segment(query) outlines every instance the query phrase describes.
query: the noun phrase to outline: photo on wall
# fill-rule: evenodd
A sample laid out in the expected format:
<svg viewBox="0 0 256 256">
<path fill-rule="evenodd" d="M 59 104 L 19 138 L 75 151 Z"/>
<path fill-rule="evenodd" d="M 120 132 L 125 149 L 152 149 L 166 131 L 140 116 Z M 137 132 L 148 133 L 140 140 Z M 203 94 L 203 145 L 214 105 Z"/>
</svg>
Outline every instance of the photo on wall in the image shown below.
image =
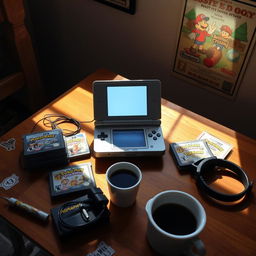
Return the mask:
<svg viewBox="0 0 256 256">
<path fill-rule="evenodd" d="M 134 14 L 135 12 L 135 10 L 136 0 L 94 0 L 110 6 L 115 8 L 121 10 L 130 14 Z"/>
<path fill-rule="evenodd" d="M 256 21 L 256 5 L 255 1 L 218 0 L 184 0 L 184 9 L 176 51 L 174 64 L 172 70 L 173 74 L 191 83 L 210 90 L 228 98 L 234 99 L 238 90 L 255 43 Z"/>
</svg>

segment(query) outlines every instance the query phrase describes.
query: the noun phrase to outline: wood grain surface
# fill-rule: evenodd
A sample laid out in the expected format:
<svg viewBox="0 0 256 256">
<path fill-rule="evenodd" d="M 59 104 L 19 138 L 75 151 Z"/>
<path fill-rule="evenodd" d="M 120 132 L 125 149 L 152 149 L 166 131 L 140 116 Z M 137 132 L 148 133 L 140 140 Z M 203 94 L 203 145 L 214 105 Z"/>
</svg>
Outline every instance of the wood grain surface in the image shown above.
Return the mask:
<svg viewBox="0 0 256 256">
<path fill-rule="evenodd" d="M 189 172 L 183 173 L 179 172 L 172 157 L 169 152 L 169 143 L 174 142 L 195 140 L 204 130 L 234 146 L 228 158 L 246 171 L 252 181 L 256 176 L 256 145 L 254 140 L 174 104 L 166 100 L 162 100 L 162 127 L 167 150 L 163 157 L 116 158 L 100 159 L 90 158 L 76 163 L 88 162 L 92 163 L 97 186 L 109 197 L 105 175 L 107 168 L 115 162 L 124 160 L 134 163 L 142 170 L 143 178 L 137 198 L 136 204 L 131 207 L 122 209 L 108 203 L 111 214 L 109 223 L 78 235 L 74 235 L 66 241 L 61 241 L 55 232 L 51 218 L 47 225 L 43 225 L 32 218 L 18 213 L 8 207 L 4 201 L 0 201 L 0 213 L 26 234 L 40 244 L 54 255 L 80 255 L 84 255 L 95 250 L 100 241 L 104 241 L 113 248 L 118 256 L 145 256 L 156 255 L 149 246 L 146 239 L 147 216 L 145 210 L 145 206 L 148 200 L 158 193 L 165 190 L 179 190 L 189 193 L 198 199 L 204 207 L 207 215 L 206 227 L 200 235 L 205 245 L 208 255 L 243 256 L 256 254 L 256 225 L 255 188 L 253 188 L 251 196 L 234 204 L 225 204 L 211 200 L 204 195 L 198 190 L 193 177 Z M 105 69 L 101 69 L 86 78 L 57 99 L 1 137 L 1 141 L 5 141 L 11 138 L 16 138 L 16 149 L 12 151 L 7 151 L 0 146 L 0 182 L 5 178 L 13 174 L 19 175 L 19 183 L 9 190 L 0 189 L 2 195 L 17 198 L 47 212 L 52 208 L 64 201 L 51 201 L 49 190 L 48 171 L 26 171 L 21 168 L 19 162 L 19 157 L 22 151 L 22 135 L 30 133 L 33 126 L 44 114 L 57 113 L 69 116 L 81 121 L 93 120 L 93 99 L 91 88 L 93 80 L 110 79 L 125 79 Z M 233 179 L 223 176 L 213 184 L 226 192 L 237 192 L 241 190 L 241 184 Z M 92 147 L 94 127 L 93 123 L 82 123 L 82 128 L 87 134 L 88 142 Z M 45 129 L 41 123 L 35 130 L 39 131 Z"/>
</svg>

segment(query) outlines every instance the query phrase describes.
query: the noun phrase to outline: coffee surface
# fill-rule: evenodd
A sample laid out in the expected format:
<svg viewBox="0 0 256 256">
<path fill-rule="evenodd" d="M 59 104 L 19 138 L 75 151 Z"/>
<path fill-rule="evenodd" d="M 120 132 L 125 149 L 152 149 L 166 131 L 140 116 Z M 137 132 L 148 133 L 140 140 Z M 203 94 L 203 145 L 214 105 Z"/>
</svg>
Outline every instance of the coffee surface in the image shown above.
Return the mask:
<svg viewBox="0 0 256 256">
<path fill-rule="evenodd" d="M 197 222 L 195 217 L 194 216 L 190 211 L 190 210 L 185 207 L 178 204 L 170 203 L 172 204 L 165 204 L 158 207 L 153 213 L 153 218 L 156 223 L 160 228 L 169 233 L 176 235 L 187 235 L 192 233 L 196 230 L 197 226 Z"/>
<path fill-rule="evenodd" d="M 131 187 L 131 186 L 135 185 L 138 181 L 139 180 L 136 174 L 135 175 L 132 171 L 124 169 L 120 169 L 120 170 L 114 172 L 109 178 L 110 182 L 114 185 L 118 187 L 125 188 Z"/>
</svg>

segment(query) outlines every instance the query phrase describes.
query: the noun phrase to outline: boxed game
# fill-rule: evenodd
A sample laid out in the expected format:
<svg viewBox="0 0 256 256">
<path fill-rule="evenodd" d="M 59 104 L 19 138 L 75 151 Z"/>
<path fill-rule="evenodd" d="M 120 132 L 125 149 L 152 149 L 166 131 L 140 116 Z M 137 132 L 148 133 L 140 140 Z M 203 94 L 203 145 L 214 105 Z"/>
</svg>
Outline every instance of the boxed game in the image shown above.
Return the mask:
<svg viewBox="0 0 256 256">
<path fill-rule="evenodd" d="M 49 173 L 50 191 L 52 199 L 53 198 L 54 198 L 73 193 L 80 194 L 78 193 L 82 192 L 91 187 L 95 187 L 95 180 L 93 174 L 92 167 L 91 163 L 84 163 L 82 164 L 74 165 L 58 170 L 53 171 Z"/>
<path fill-rule="evenodd" d="M 37 156 L 50 155 L 54 154 L 55 156 L 57 155 L 61 155 L 65 153 L 66 153 L 65 144 L 63 137 L 62 132 L 59 128 L 54 130 L 40 132 L 24 135 L 23 139 L 24 145 L 24 156 L 27 157 Z"/>
<path fill-rule="evenodd" d="M 194 163 L 200 160 L 208 157 L 212 157 L 213 155 L 205 141 L 197 140 L 193 141 L 188 141 L 184 142 L 172 143 L 170 145 L 170 151 L 172 154 L 175 160 L 177 165 L 180 170 L 186 169 Z"/>
<path fill-rule="evenodd" d="M 40 132 L 29 134 L 23 136 L 23 159 L 24 167 L 29 169 L 55 166 L 60 165 L 64 165 L 68 163 L 66 147 L 62 132 L 62 130 L 58 129 L 53 130 Z"/>
</svg>

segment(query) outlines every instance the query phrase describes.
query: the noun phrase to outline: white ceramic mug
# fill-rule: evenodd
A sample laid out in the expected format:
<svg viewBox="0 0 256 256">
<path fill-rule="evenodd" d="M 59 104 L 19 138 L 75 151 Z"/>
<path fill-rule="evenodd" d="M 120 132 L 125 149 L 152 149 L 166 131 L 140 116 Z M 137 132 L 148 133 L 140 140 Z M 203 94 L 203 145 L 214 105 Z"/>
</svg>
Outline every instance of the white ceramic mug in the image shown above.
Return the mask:
<svg viewBox="0 0 256 256">
<path fill-rule="evenodd" d="M 110 198 L 111 202 L 117 206 L 122 207 L 128 207 L 132 205 L 136 200 L 136 198 L 140 183 L 142 178 L 142 174 L 139 168 L 135 165 L 129 162 L 118 162 L 112 165 L 107 169 L 106 176 Z M 123 169 L 128 170 L 135 174 L 137 178 L 137 182 L 133 186 L 127 187 L 119 187 L 111 183 L 110 178 L 114 173 Z"/>
<path fill-rule="evenodd" d="M 181 255 L 205 255 L 205 248 L 203 242 L 197 237 L 203 229 L 206 223 L 206 216 L 205 211 L 203 207 L 198 200 L 189 194 L 181 191 L 173 190 L 168 190 L 160 193 L 156 195 L 147 202 L 146 206 L 146 210 L 148 218 L 147 235 L 148 242 L 155 251 L 162 255 L 168 256 Z M 177 235 L 169 233 L 159 227 L 153 218 L 153 212 L 159 207 L 165 204 L 177 204 L 183 206 L 189 210 L 194 216 L 196 220 L 196 228 L 194 232 L 188 234 L 182 235 Z"/>
</svg>

